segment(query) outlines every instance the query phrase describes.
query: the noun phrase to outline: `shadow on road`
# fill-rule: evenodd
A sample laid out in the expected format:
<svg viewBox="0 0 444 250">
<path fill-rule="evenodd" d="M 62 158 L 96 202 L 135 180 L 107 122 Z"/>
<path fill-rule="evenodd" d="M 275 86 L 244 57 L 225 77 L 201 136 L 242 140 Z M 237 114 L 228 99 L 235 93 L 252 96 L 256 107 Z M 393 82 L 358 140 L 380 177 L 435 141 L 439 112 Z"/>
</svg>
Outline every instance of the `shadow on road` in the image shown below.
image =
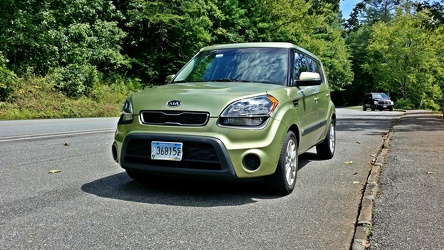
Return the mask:
<svg viewBox="0 0 444 250">
<path fill-rule="evenodd" d="M 279 199 L 284 197 L 273 194 L 268 188 L 263 180 L 239 182 L 226 182 L 218 181 L 214 182 L 190 179 L 183 179 L 163 177 L 151 177 L 142 182 L 131 179 L 124 171 L 117 174 L 102 178 L 83 185 L 81 189 L 85 192 L 102 197 L 142 203 L 171 205 L 178 206 L 211 207 L 244 205 L 266 199 Z M 316 154 L 310 153 L 306 153 L 300 157 L 300 168 L 305 167 L 308 163 L 317 159 Z"/>
<path fill-rule="evenodd" d="M 124 172 L 93 181 L 82 186 L 82 191 L 102 197 L 142 203 L 159 204 L 179 206 L 209 207 L 228 206 L 237 206 L 257 202 L 257 199 L 274 199 L 281 198 L 270 193 L 262 181 L 250 182 L 212 182 L 197 180 L 180 179 L 163 177 L 150 178 L 142 182 L 132 180 L 125 172 Z"/>
</svg>

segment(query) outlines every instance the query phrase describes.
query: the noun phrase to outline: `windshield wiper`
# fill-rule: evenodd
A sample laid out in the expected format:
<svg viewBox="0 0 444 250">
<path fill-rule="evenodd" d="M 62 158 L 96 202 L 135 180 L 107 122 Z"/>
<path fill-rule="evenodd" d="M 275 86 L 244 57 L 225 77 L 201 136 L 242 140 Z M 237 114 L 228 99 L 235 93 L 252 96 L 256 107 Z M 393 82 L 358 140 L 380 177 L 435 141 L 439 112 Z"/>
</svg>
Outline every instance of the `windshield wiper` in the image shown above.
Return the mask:
<svg viewBox="0 0 444 250">
<path fill-rule="evenodd" d="M 219 78 L 221 79 L 208 80 L 211 82 L 251 82 L 253 81 L 245 80 L 236 79 L 228 78 Z"/>
</svg>

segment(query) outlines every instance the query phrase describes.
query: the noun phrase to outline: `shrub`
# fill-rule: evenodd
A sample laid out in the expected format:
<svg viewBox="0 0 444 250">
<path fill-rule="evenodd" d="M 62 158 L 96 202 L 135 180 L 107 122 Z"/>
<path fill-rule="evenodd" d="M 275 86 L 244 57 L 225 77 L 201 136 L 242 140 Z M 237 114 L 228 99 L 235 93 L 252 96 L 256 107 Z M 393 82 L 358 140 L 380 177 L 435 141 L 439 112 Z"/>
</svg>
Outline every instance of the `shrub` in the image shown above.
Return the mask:
<svg viewBox="0 0 444 250">
<path fill-rule="evenodd" d="M 95 85 L 99 83 L 99 73 L 95 66 L 89 65 L 85 65 L 71 64 L 66 67 L 60 67 L 52 70 L 51 74 L 51 78 L 55 87 L 62 91 L 66 96 L 74 98 L 78 98 L 86 95 L 92 90 Z"/>
<path fill-rule="evenodd" d="M 17 79 L 17 78 L 14 72 L 10 71 L 6 66 L 6 61 L 3 55 L 0 50 L 0 101 L 6 101 L 6 100 L 11 94 L 14 90 L 14 86 L 13 84 Z"/>
<path fill-rule="evenodd" d="M 410 110 L 415 108 L 415 105 L 408 99 L 401 98 L 399 99 L 395 102 L 395 107 L 398 109 L 405 109 Z"/>
</svg>

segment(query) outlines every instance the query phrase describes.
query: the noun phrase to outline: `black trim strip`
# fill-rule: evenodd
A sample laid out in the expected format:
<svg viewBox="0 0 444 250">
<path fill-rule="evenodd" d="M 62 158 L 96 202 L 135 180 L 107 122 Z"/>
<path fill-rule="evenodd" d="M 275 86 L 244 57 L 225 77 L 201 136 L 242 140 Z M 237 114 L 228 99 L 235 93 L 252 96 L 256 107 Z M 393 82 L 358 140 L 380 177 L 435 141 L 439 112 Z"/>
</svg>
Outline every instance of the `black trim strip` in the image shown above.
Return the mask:
<svg viewBox="0 0 444 250">
<path fill-rule="evenodd" d="M 304 136 L 312 132 L 313 132 L 319 128 L 320 128 L 327 125 L 327 119 L 326 121 L 325 119 L 320 122 L 304 129 L 302 133 L 302 136 Z"/>
</svg>

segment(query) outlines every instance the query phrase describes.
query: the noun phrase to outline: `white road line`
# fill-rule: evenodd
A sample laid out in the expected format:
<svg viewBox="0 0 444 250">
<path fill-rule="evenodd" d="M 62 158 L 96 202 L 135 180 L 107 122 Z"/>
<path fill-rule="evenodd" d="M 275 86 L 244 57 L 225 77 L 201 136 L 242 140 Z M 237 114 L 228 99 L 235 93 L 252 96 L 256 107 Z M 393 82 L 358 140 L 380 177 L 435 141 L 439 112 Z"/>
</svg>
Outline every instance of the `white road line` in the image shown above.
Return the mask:
<svg viewBox="0 0 444 250">
<path fill-rule="evenodd" d="M 114 129 L 95 129 L 97 130 L 92 130 L 74 131 L 64 132 L 50 133 L 44 134 L 28 135 L 24 135 L 8 137 L 0 137 L 0 142 L 20 141 L 25 140 L 39 139 L 50 138 L 78 135 L 88 134 L 101 133 L 112 132 L 116 130 Z"/>
</svg>

